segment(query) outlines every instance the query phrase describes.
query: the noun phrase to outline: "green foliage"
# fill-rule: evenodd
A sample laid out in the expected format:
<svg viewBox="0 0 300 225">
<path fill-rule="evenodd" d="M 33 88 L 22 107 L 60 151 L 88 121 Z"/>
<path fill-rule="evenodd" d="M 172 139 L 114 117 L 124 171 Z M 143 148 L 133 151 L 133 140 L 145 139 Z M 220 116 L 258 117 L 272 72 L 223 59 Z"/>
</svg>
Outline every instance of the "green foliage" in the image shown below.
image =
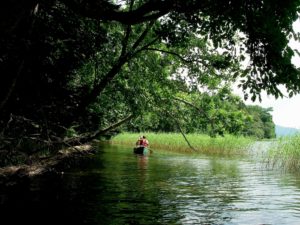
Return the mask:
<svg viewBox="0 0 300 225">
<path fill-rule="evenodd" d="M 77 137 L 105 128 L 131 114 L 137 119 L 126 128 L 132 130 L 141 130 L 199 132 L 208 133 L 212 136 L 230 134 L 242 134 L 260 137 L 273 137 L 272 124 L 268 112 L 247 109 L 237 97 L 233 96 L 228 88 L 236 79 L 242 78 L 241 88 L 245 89 L 250 88 L 250 93 L 253 100 L 258 97 L 261 90 L 265 90 L 276 97 L 281 95 L 277 85 L 286 85 L 290 96 L 300 91 L 299 72 L 291 63 L 292 51 L 288 46 L 288 36 L 292 34 L 292 22 L 297 19 L 300 2 L 293 0 L 287 2 L 266 0 L 262 1 L 172 1 L 123 1 L 121 7 L 114 1 L 76 1 L 59 0 L 36 3 L 28 0 L 20 5 L 3 6 L 1 10 L 4 20 L 0 24 L 1 36 L 0 77 L 0 131 L 3 140 L 14 146 L 18 139 L 29 139 L 44 143 L 58 143 L 66 136 L 75 136 L 72 127 L 76 127 Z M 245 54 L 250 55 L 250 62 L 246 69 L 242 69 L 240 64 Z M 10 126 L 12 115 L 17 115 L 23 120 L 14 120 L 15 126 Z M 38 132 L 32 128 L 32 124 L 38 125 Z M 4 144 L 0 149 L 6 149 L 8 145 Z M 26 126 L 23 130 L 23 121 L 27 121 Z M 189 102 L 194 106 L 188 107 Z"/>
<path fill-rule="evenodd" d="M 248 122 L 245 131 L 245 135 L 256 136 L 256 137 L 261 139 L 266 138 L 270 139 L 271 138 L 275 138 L 275 125 L 272 119 L 272 115 L 270 113 L 272 110 L 272 108 L 263 108 L 259 106 L 247 106 L 247 110 L 252 117 L 252 119 L 249 124 Z"/>
<path fill-rule="evenodd" d="M 220 135 L 222 136 L 226 134 L 250 136 L 260 139 L 267 138 L 267 139 L 275 137 L 275 126 L 272 120 L 271 109 L 265 109 L 258 106 L 248 106 L 244 105 L 239 97 L 232 95 L 229 89 L 225 87 L 218 92 L 213 94 L 197 92 L 193 94 L 176 93 L 181 98 L 173 98 L 173 102 L 166 105 L 167 108 L 160 107 L 157 111 L 153 110 L 143 114 L 126 126 L 127 131 L 144 132 L 144 131 L 165 132 L 180 132 L 180 129 L 187 133 L 195 133 L 195 132 L 208 134 L 213 137 Z"/>
<path fill-rule="evenodd" d="M 74 137 L 78 136 L 76 131 L 74 127 L 71 127 L 67 129 L 66 132 L 66 137 L 71 138 L 69 137 Z"/>
</svg>

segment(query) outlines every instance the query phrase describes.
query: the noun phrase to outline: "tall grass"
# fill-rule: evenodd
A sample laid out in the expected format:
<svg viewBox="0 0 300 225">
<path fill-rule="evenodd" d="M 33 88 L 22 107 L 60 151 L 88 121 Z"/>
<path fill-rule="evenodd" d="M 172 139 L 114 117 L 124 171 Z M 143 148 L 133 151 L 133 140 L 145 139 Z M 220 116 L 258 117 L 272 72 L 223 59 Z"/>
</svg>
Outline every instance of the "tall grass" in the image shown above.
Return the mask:
<svg viewBox="0 0 300 225">
<path fill-rule="evenodd" d="M 183 136 L 179 133 L 144 133 L 143 135 L 145 135 L 149 141 L 150 145 L 150 149 L 154 151 L 159 150 L 164 150 L 176 152 L 193 153 L 200 153 L 212 155 L 241 155 L 246 154 L 249 146 L 252 142 L 251 138 L 237 137 L 231 135 L 227 135 L 224 137 L 211 138 L 210 136 L 202 134 L 187 134 L 186 136 L 191 145 L 196 149 L 192 150 L 188 145 Z M 142 134 L 136 133 L 121 133 L 113 138 L 111 141 L 112 144 L 119 144 L 129 146 L 134 146 L 137 139 Z"/>
<path fill-rule="evenodd" d="M 267 159 L 268 165 L 273 167 L 280 168 L 287 171 L 300 171 L 300 134 L 296 135 L 279 138 L 276 144 L 271 148 L 269 150 L 267 154 Z"/>
</svg>

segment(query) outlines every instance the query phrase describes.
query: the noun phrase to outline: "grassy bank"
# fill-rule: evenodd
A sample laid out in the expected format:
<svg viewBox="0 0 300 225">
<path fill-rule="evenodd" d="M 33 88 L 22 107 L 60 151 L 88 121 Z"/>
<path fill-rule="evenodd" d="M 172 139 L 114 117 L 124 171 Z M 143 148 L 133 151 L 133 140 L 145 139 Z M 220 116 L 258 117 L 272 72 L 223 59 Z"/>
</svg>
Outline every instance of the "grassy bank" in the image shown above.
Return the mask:
<svg viewBox="0 0 300 225">
<path fill-rule="evenodd" d="M 150 149 L 154 151 L 159 150 L 164 150 L 176 152 L 193 153 L 200 153 L 212 155 L 242 155 L 247 153 L 248 146 L 253 142 L 250 138 L 238 137 L 227 135 L 223 137 L 212 138 L 207 135 L 199 134 L 187 134 L 186 136 L 191 145 L 196 149 L 196 151 L 192 150 L 188 145 L 183 136 L 179 133 L 145 133 L 142 135 L 145 135 L 149 141 L 150 145 Z M 133 147 L 137 139 L 141 134 L 137 133 L 123 133 L 114 137 L 111 141 L 112 144 L 119 144 L 127 146 Z"/>
<path fill-rule="evenodd" d="M 267 154 L 267 161 L 269 166 L 282 169 L 288 171 L 300 171 L 300 135 L 294 135 L 296 136 L 283 137 L 278 139 L 277 143 L 271 148 L 269 150 Z"/>
</svg>

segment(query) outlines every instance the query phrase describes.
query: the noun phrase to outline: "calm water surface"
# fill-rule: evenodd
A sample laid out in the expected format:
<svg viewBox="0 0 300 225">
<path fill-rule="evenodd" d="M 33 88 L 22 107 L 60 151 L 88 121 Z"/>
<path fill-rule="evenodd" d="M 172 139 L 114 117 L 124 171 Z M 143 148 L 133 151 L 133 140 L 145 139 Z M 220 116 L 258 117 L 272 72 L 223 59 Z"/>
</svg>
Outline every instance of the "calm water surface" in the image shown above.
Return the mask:
<svg viewBox="0 0 300 225">
<path fill-rule="evenodd" d="M 57 173 L 24 181 L 22 185 L 1 188 L 0 203 L 1 203 L 0 224 L 51 224 L 55 225 L 64 224 L 86 224 L 90 225 L 107 224 L 119 225 L 128 224 L 235 224 L 239 225 L 248 224 L 254 225 L 263 224 L 275 224 L 300 225 L 300 177 L 265 169 L 261 164 L 245 159 L 230 159 L 155 153 L 148 157 L 141 157 L 133 155 L 131 149 L 118 147 L 106 146 L 95 156 L 85 160 L 76 168 L 62 170 L 63 173 Z"/>
</svg>

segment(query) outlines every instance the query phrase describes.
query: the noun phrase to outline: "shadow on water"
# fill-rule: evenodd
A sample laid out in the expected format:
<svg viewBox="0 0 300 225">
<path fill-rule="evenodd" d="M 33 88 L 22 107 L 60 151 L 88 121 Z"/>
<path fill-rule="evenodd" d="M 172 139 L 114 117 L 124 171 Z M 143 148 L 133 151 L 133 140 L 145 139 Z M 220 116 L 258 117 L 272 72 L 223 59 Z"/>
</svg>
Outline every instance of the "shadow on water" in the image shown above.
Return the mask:
<svg viewBox="0 0 300 225">
<path fill-rule="evenodd" d="M 299 178 L 276 175 L 269 171 L 265 171 L 250 162 L 233 159 L 211 158 L 202 158 L 190 156 L 156 153 L 149 156 L 143 156 L 133 155 L 131 149 L 104 146 L 96 156 L 76 162 L 70 169 L 65 168 L 59 173 L 50 173 L 45 176 L 27 179 L 21 184 L 0 189 L 1 193 L 1 224 L 43 224 L 48 225 L 73 224 L 86 224 L 90 225 L 105 224 L 225 224 L 298 224 L 299 220 L 300 205 L 295 199 L 300 199 Z"/>
<path fill-rule="evenodd" d="M 92 186 L 94 181 L 91 177 L 84 180 L 79 178 L 79 176 L 72 176 L 63 170 L 61 172 L 55 173 L 50 172 L 40 177 L 28 178 L 23 178 L 17 185 L 13 184 L 0 188 L 1 204 L 1 224 L 82 224 L 85 219 L 85 211 L 87 207 L 79 209 L 77 206 L 82 207 L 92 199 L 92 195 L 87 194 L 89 190 L 85 185 L 85 182 L 90 182 Z M 101 168 L 102 164 L 98 164 L 99 168 Z M 82 196 L 86 196 L 85 200 Z"/>
</svg>

